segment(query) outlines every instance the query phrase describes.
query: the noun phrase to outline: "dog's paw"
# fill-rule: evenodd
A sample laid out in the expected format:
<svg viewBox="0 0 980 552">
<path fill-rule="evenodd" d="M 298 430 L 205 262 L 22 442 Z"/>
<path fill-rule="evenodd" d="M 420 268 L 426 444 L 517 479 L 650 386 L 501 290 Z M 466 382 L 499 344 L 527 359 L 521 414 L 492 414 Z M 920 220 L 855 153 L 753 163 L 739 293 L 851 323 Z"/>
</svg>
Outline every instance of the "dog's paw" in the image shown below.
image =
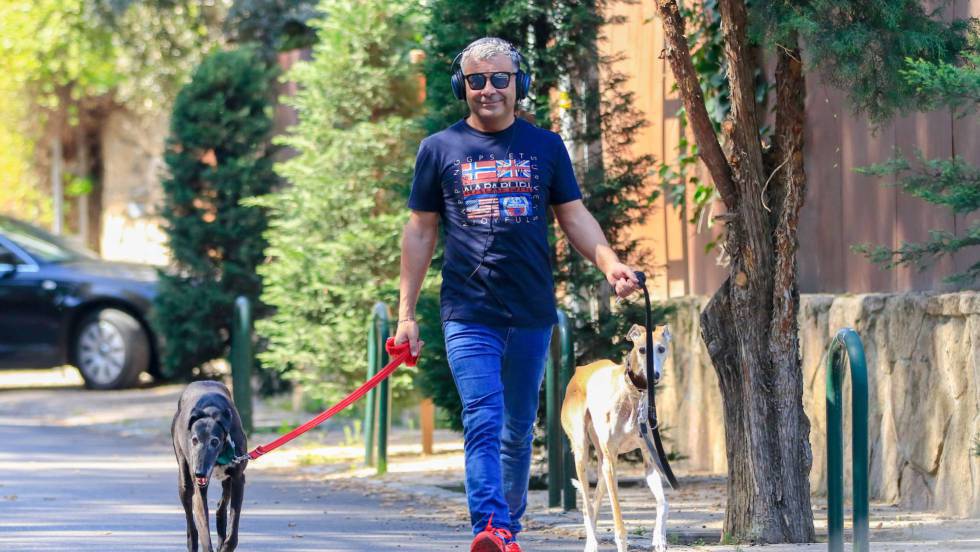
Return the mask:
<svg viewBox="0 0 980 552">
<path fill-rule="evenodd" d="M 664 536 L 659 534 L 655 534 L 651 544 L 650 552 L 666 552 L 668 547 L 666 540 Z"/>
</svg>

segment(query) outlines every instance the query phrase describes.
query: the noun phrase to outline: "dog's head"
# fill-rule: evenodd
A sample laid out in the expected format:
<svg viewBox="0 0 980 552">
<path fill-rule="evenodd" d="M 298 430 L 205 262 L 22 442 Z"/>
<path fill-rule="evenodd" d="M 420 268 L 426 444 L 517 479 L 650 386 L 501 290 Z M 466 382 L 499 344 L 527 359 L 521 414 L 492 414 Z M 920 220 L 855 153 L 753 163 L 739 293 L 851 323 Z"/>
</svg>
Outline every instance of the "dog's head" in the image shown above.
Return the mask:
<svg viewBox="0 0 980 552">
<path fill-rule="evenodd" d="M 649 386 L 646 376 L 646 355 L 652 352 L 653 360 L 655 384 L 661 379 L 671 337 L 668 325 L 656 326 L 653 331 L 653 338 L 652 347 L 648 347 L 646 341 L 646 331 L 644 326 L 634 324 L 626 336 L 632 343 L 633 347 L 626 357 L 626 368 L 629 373 L 630 378 L 638 388 L 645 389 Z"/>
<path fill-rule="evenodd" d="M 211 473 L 217 460 L 230 438 L 230 430 L 232 423 L 232 413 L 230 408 L 213 405 L 194 407 L 191 412 L 188 423 L 188 442 L 186 446 L 189 456 L 194 478 L 199 486 L 207 486 Z"/>
</svg>

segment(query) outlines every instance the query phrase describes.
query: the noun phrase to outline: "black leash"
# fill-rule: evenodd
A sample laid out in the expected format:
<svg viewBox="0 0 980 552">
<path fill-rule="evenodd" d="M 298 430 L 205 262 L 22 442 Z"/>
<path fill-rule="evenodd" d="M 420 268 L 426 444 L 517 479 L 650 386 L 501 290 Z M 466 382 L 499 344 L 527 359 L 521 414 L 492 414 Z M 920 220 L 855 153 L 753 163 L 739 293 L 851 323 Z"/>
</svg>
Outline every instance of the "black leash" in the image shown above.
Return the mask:
<svg viewBox="0 0 980 552">
<path fill-rule="evenodd" d="M 644 272 L 635 272 L 637 278 L 643 290 L 645 302 L 646 332 L 646 342 L 647 352 L 645 356 L 646 364 L 647 390 L 647 408 L 646 416 L 640 415 L 639 419 L 640 431 L 649 453 L 654 459 L 660 471 L 666 478 L 672 489 L 678 489 L 679 485 L 670 467 L 663 447 L 656 410 L 654 382 L 655 378 L 652 349 L 653 345 L 653 334 L 652 313 L 650 297 L 646 282 L 646 278 Z"/>
</svg>

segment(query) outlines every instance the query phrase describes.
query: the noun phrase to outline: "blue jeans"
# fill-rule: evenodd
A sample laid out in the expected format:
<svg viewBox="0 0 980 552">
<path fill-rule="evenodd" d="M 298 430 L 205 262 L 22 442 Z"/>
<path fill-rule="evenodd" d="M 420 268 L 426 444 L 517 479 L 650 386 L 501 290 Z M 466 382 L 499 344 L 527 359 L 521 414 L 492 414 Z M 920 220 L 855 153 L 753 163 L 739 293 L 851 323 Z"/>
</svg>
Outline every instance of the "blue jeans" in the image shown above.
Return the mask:
<svg viewBox="0 0 980 552">
<path fill-rule="evenodd" d="M 467 498 L 474 535 L 483 530 L 493 514 L 493 526 L 507 529 L 516 535 L 521 529 L 520 520 L 526 508 L 534 423 L 537 412 L 539 395 L 552 332 L 552 327 L 538 328 L 494 327 L 472 322 L 446 321 L 444 325 L 447 355 L 456 386 L 463 405 L 464 444 Z"/>
</svg>

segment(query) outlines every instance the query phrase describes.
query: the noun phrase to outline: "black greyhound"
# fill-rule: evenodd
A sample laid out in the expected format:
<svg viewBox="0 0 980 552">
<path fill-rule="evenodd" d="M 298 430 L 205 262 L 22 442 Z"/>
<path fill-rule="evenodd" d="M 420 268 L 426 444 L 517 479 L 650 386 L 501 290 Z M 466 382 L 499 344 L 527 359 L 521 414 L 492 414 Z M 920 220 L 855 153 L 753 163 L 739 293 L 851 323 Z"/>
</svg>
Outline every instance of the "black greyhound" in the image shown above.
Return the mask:
<svg viewBox="0 0 980 552">
<path fill-rule="evenodd" d="M 220 552 L 233 552 L 237 546 L 239 523 L 245 483 L 244 471 L 248 461 L 236 463 L 234 459 L 245 454 L 247 446 L 245 435 L 240 418 L 227 387 L 211 380 L 190 383 L 181 394 L 171 428 L 174 449 L 178 464 L 178 492 L 186 514 L 187 532 L 187 547 L 189 552 L 212 552 L 207 500 L 208 484 L 212 475 L 222 482 L 222 493 L 216 516 Z M 228 510 L 230 506 L 231 512 L 231 526 L 228 534 Z"/>
</svg>

